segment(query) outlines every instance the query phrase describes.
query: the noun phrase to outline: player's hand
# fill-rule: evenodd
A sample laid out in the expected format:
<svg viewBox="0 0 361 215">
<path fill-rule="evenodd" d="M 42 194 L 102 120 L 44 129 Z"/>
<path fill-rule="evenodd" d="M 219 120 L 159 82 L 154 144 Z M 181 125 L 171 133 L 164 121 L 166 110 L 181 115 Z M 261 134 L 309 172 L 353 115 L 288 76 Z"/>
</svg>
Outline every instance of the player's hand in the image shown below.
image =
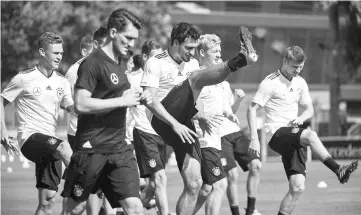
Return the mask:
<svg viewBox="0 0 361 215">
<path fill-rule="evenodd" d="M 150 105 L 153 101 L 153 99 L 151 93 L 148 91 L 143 91 L 141 94 L 141 96 L 140 103 L 144 105 L 145 104 Z"/>
<path fill-rule="evenodd" d="M 205 132 L 206 132 L 210 135 L 212 134 L 212 130 L 217 129 L 219 128 L 222 123 L 223 120 L 221 115 L 212 115 L 214 116 L 209 116 L 203 117 L 199 119 L 198 120 L 200 128 Z"/>
<path fill-rule="evenodd" d="M 198 135 L 196 133 L 184 125 L 179 123 L 177 123 L 174 127 L 173 125 L 173 129 L 175 132 L 181 139 L 183 143 L 188 142 L 190 144 L 194 143 L 195 141 L 196 140 L 192 137 L 196 137 L 197 139 Z"/>
<path fill-rule="evenodd" d="M 235 95 L 241 99 L 243 99 L 245 96 L 245 92 L 241 89 L 235 89 Z"/>
<path fill-rule="evenodd" d="M 130 107 L 138 105 L 140 105 L 141 95 L 141 90 L 135 88 L 131 88 L 131 89 L 126 90 L 121 97 L 125 104 L 125 106 Z"/>
<path fill-rule="evenodd" d="M 228 112 L 224 112 L 224 116 L 230 120 L 231 121 L 237 124 L 238 126 L 240 123 L 238 117 L 233 113 Z"/>
<path fill-rule="evenodd" d="M 292 126 L 299 126 L 303 124 L 304 122 L 302 119 L 298 118 L 295 119 L 290 122 Z"/>
<path fill-rule="evenodd" d="M 12 137 L 9 137 L 7 132 L 6 128 L 2 128 L 1 131 L 1 144 L 5 149 L 7 151 L 8 155 L 13 155 L 11 156 L 18 155 L 20 151 L 17 145 L 13 139 Z"/>
<path fill-rule="evenodd" d="M 254 138 L 256 139 L 252 139 L 249 145 L 248 151 L 255 154 L 260 157 L 260 143 L 258 139 L 259 138 Z"/>
</svg>

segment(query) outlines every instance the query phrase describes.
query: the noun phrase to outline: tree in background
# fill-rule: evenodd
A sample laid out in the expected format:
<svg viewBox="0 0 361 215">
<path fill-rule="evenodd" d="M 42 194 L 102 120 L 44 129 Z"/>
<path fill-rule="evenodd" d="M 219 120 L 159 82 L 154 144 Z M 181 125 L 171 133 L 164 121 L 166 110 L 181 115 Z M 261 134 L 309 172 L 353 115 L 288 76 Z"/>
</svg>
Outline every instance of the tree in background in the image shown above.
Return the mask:
<svg viewBox="0 0 361 215">
<path fill-rule="evenodd" d="M 332 70 L 330 74 L 330 112 L 329 131 L 329 135 L 340 135 L 339 109 L 340 97 L 340 86 L 344 83 L 361 83 L 361 1 L 322 1 L 315 4 L 320 8 L 328 11 L 330 28 L 332 35 L 332 44 L 326 46 L 331 48 L 332 56 Z"/>
<path fill-rule="evenodd" d="M 92 35 L 95 30 L 101 25 L 105 25 L 109 16 L 114 9 L 123 7 L 128 9 L 138 15 L 144 21 L 144 29 L 141 30 L 139 39 L 134 50 L 137 52 L 144 41 L 148 39 L 154 39 L 160 42 L 164 46 L 168 43 L 168 39 L 172 27 L 169 12 L 169 4 L 165 2 L 107 2 L 103 1 L 89 2 L 83 1 L 79 2 L 65 1 L 46 2 L 34 1 L 19 2 L 1 1 L 1 28 L 2 32 L 1 39 L 1 75 L 2 83 L 6 83 L 18 72 L 28 68 L 36 64 L 37 54 L 37 40 L 41 34 L 47 31 L 51 31 L 59 34 L 64 39 L 64 53 L 62 62 L 60 66 L 60 71 L 64 73 L 70 65 L 80 58 L 79 46 L 81 38 L 86 35 Z M 6 85 L 2 84 L 2 89 Z"/>
</svg>

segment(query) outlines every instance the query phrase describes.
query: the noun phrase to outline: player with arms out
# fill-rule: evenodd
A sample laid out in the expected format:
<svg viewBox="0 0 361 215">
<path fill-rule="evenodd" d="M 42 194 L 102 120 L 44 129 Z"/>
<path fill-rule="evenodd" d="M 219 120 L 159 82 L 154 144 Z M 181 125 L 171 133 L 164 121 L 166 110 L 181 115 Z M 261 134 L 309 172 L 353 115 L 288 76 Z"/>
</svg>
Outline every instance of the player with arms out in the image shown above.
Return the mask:
<svg viewBox="0 0 361 215">
<path fill-rule="evenodd" d="M 249 125 L 251 132 L 251 142 L 248 149 L 259 156 L 260 152 L 260 145 L 257 132 L 257 127 L 256 112 L 259 107 L 264 107 L 266 115 L 265 128 L 267 135 L 267 140 L 271 149 L 272 149 L 281 155 L 283 164 L 288 180 L 289 186 L 289 190 L 283 199 L 281 203 L 278 215 L 287 215 L 291 214 L 295 207 L 297 202 L 305 188 L 306 170 L 306 147 L 310 146 L 312 153 L 332 171 L 334 172 L 342 184 L 348 180 L 352 172 L 357 168 L 358 164 L 357 160 L 348 165 L 340 166 L 331 156 L 320 140 L 316 132 L 298 127 L 313 116 L 314 111 L 307 83 L 299 74 L 302 70 L 306 60 L 306 56 L 303 50 L 297 46 L 291 46 L 286 49 L 281 68 L 267 76 L 261 83 L 248 109 L 247 116 Z M 304 111 L 298 116 L 299 105 Z"/>
</svg>

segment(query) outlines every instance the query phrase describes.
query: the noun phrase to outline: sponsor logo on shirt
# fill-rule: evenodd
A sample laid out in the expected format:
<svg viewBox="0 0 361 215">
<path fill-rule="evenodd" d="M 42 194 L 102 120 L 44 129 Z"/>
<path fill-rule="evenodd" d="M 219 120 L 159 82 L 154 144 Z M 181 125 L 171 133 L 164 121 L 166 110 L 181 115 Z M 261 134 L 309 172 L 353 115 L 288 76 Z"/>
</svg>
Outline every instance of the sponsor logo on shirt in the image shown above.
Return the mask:
<svg viewBox="0 0 361 215">
<path fill-rule="evenodd" d="M 85 148 L 92 148 L 92 147 L 89 141 L 88 141 L 84 143 L 82 147 Z"/>
<path fill-rule="evenodd" d="M 63 97 L 64 91 L 62 88 L 58 88 L 56 89 L 57 93 L 57 97 L 60 99 Z"/>
<path fill-rule="evenodd" d="M 174 78 L 172 74 L 170 72 L 167 76 L 167 78 L 169 82 L 173 82 L 174 80 Z"/>
<path fill-rule="evenodd" d="M 112 73 L 110 77 L 111 80 L 113 84 L 118 84 L 119 82 L 118 76 L 114 73 Z"/>
<path fill-rule="evenodd" d="M 35 87 L 33 90 L 34 95 L 37 96 L 41 95 L 41 91 L 40 87 Z"/>
</svg>

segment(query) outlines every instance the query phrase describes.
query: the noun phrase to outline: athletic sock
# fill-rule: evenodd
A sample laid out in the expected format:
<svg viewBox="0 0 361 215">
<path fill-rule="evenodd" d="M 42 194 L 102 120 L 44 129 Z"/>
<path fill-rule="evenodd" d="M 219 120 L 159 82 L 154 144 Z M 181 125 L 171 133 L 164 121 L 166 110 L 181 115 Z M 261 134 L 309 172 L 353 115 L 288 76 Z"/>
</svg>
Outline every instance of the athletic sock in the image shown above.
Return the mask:
<svg viewBox="0 0 361 215">
<path fill-rule="evenodd" d="M 230 208 L 232 215 L 240 215 L 239 210 L 239 206 L 230 206 Z"/>
<path fill-rule="evenodd" d="M 247 212 L 252 212 L 252 214 L 255 209 L 255 205 L 256 199 L 255 197 L 248 197 L 247 200 Z"/>
<path fill-rule="evenodd" d="M 334 159 L 333 158 L 329 156 L 329 157 L 326 158 L 323 162 L 328 168 L 336 174 L 337 174 L 340 167 L 340 165 L 336 163 Z"/>
<path fill-rule="evenodd" d="M 225 62 L 226 67 L 228 67 L 232 73 L 233 72 L 234 72 L 238 70 L 238 69 L 247 65 L 247 61 L 245 56 L 241 53 L 238 54 L 238 55 L 231 59 Z"/>
</svg>

